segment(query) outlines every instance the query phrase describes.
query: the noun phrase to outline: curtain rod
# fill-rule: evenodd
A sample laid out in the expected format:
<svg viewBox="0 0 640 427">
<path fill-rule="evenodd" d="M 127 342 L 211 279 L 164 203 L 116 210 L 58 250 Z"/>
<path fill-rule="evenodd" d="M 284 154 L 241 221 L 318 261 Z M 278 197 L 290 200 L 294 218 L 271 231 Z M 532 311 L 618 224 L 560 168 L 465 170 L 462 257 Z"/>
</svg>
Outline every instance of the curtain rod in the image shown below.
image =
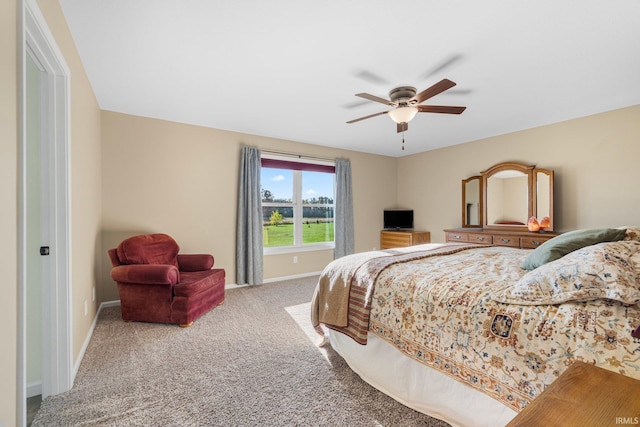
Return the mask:
<svg viewBox="0 0 640 427">
<path fill-rule="evenodd" d="M 270 154 L 286 156 L 299 158 L 300 159 L 320 160 L 322 161 L 335 162 L 336 158 L 327 158 L 300 154 L 270 150 L 265 150 L 261 149 L 261 152 Z"/>
</svg>

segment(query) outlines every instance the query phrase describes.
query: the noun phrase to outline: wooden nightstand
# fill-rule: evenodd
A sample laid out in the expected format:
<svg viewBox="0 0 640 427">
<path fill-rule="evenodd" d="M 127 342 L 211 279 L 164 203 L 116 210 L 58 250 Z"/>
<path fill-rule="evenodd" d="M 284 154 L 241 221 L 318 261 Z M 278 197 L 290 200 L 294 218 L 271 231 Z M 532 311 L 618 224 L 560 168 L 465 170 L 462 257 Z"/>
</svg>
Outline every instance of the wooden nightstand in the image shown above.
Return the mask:
<svg viewBox="0 0 640 427">
<path fill-rule="evenodd" d="M 430 232 L 424 231 L 392 231 L 382 230 L 380 236 L 380 249 L 386 249 L 398 247 L 406 247 L 421 244 L 430 243 Z"/>
<path fill-rule="evenodd" d="M 521 426 L 536 427 L 560 426 L 565 427 L 602 427 L 640 424 L 640 381 L 582 362 L 575 362 L 556 380 L 509 423 L 507 427 Z"/>
</svg>

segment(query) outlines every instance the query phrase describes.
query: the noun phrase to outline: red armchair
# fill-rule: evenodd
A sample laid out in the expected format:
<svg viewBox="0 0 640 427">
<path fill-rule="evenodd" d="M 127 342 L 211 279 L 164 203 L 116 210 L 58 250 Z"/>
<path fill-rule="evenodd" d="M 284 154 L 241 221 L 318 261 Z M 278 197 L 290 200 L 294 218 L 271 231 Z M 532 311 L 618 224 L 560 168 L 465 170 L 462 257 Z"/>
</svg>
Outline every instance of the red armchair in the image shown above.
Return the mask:
<svg viewBox="0 0 640 427">
<path fill-rule="evenodd" d="M 131 237 L 121 242 L 117 247 L 108 251 L 112 263 L 111 278 L 116 281 L 121 302 L 122 319 L 126 321 L 140 321 L 178 324 L 182 327 L 191 326 L 194 321 L 212 308 L 224 302 L 225 276 L 225 269 L 213 269 L 214 257 L 206 254 L 178 254 L 180 248 L 173 238 L 165 234 L 148 234 Z"/>
</svg>

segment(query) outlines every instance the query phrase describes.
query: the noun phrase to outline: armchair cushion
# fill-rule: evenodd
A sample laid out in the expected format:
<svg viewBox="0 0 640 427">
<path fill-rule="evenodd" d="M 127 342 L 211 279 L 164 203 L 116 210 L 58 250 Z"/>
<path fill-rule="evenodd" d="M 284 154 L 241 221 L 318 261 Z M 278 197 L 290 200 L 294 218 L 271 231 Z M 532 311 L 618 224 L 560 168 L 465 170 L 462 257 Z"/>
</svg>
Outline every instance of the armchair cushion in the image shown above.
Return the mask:
<svg viewBox="0 0 640 427">
<path fill-rule="evenodd" d="M 122 264 L 166 264 L 178 267 L 177 256 L 180 248 L 173 238 L 165 234 L 156 233 L 158 234 L 151 234 L 135 236 L 122 241 L 117 248 L 117 254 L 119 259 Z"/>
<path fill-rule="evenodd" d="M 178 266 L 180 271 L 185 272 L 201 271 L 205 270 L 209 270 L 213 267 L 214 263 L 214 259 L 212 255 L 206 254 L 179 254 L 177 257 Z"/>
<path fill-rule="evenodd" d="M 181 282 L 175 286 L 173 291 L 175 296 L 190 297 L 198 294 L 211 288 L 213 283 L 224 283 L 225 277 L 225 271 L 222 269 L 216 269 L 212 270 L 191 272 L 183 272 L 181 275 Z"/>
<path fill-rule="evenodd" d="M 180 275 L 177 268 L 171 265 L 155 264 L 138 265 L 135 264 L 131 265 L 122 265 L 111 268 L 111 277 L 114 281 L 119 282 L 137 284 L 147 284 L 170 285 L 174 285 L 178 283 L 180 279 Z"/>
</svg>

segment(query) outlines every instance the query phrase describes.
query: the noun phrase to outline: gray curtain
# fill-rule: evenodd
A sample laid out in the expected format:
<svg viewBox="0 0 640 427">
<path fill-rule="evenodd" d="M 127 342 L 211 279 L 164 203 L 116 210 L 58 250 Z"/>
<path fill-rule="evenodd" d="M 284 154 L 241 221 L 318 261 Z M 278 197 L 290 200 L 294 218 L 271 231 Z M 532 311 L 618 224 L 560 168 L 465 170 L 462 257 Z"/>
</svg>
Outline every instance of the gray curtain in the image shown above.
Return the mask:
<svg viewBox="0 0 640 427">
<path fill-rule="evenodd" d="M 251 147 L 243 147 L 241 157 L 238 198 L 237 241 L 236 250 L 236 281 L 238 285 L 249 284 L 261 284 L 263 280 L 263 233 L 261 199 L 260 191 L 261 187 L 261 154 L 259 149 Z"/>
<path fill-rule="evenodd" d="M 335 233 L 334 237 L 335 243 L 334 257 L 335 259 L 354 253 L 353 211 L 352 200 L 351 167 L 349 159 L 336 159 L 335 168 L 336 183 L 335 220 Z"/>
</svg>

